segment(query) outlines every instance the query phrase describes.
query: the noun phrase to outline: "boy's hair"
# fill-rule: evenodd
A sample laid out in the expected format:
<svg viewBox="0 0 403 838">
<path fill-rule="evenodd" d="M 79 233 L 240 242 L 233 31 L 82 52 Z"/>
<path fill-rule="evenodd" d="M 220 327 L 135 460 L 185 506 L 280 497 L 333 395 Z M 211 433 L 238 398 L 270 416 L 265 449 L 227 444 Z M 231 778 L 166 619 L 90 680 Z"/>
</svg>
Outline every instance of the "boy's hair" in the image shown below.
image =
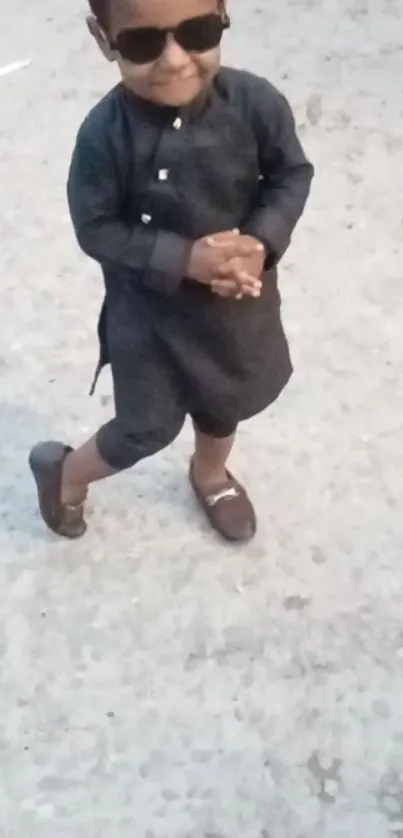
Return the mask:
<svg viewBox="0 0 403 838">
<path fill-rule="evenodd" d="M 108 11 L 109 0 L 89 0 L 89 5 L 92 13 L 96 18 L 102 27 L 106 29 L 107 25 Z"/>
<path fill-rule="evenodd" d="M 108 21 L 108 10 L 109 4 L 112 0 L 88 0 L 90 8 L 93 14 L 96 18 L 102 27 L 106 30 Z M 218 4 L 220 11 L 225 12 L 226 4 L 225 0 L 218 0 Z"/>
</svg>

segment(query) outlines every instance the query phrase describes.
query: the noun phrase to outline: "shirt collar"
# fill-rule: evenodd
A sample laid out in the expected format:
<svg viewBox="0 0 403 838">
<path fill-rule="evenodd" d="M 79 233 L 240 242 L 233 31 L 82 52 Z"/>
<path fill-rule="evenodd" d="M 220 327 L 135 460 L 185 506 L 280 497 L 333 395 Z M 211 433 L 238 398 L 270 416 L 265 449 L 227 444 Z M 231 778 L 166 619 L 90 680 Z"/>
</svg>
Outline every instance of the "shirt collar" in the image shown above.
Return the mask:
<svg viewBox="0 0 403 838">
<path fill-rule="evenodd" d="M 138 96 L 125 87 L 122 83 L 119 86 L 127 102 L 135 106 L 142 114 L 146 120 L 156 124 L 164 124 L 167 122 L 172 122 L 179 117 L 185 123 L 192 122 L 204 112 L 208 107 L 210 103 L 214 87 L 214 81 L 208 88 L 202 91 L 198 98 L 188 105 L 181 108 L 167 107 L 155 104 Z"/>
</svg>

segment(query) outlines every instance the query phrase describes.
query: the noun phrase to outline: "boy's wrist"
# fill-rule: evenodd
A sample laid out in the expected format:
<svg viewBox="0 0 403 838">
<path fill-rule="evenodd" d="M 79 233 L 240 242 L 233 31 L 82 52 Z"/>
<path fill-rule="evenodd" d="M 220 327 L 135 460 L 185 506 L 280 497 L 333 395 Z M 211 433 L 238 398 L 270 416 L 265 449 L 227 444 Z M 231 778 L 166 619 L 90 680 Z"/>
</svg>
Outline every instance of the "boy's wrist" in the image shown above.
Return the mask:
<svg viewBox="0 0 403 838">
<path fill-rule="evenodd" d="M 204 249 L 206 248 L 206 244 L 204 240 L 196 240 L 190 250 L 186 277 L 191 280 L 206 285 L 212 285 L 213 278 L 206 270 L 206 266 Z"/>
<path fill-rule="evenodd" d="M 164 230 L 156 231 L 154 246 L 149 266 L 149 281 L 147 281 L 147 272 L 145 272 L 144 277 L 145 284 L 149 284 L 156 287 L 160 290 L 169 294 L 175 293 L 179 286 L 186 271 L 193 244 L 192 241 L 182 236 Z"/>
</svg>

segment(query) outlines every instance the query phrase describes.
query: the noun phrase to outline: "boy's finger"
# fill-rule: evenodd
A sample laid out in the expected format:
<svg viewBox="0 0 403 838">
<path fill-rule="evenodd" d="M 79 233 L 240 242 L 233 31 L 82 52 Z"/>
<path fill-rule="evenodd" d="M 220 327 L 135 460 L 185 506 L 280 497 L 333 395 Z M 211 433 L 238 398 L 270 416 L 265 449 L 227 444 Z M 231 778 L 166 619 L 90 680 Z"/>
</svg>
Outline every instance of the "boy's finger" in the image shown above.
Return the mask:
<svg viewBox="0 0 403 838">
<path fill-rule="evenodd" d="M 232 297 L 236 299 L 241 299 L 245 296 L 256 298 L 260 297 L 261 289 L 256 287 L 252 287 L 246 284 L 244 285 L 226 280 L 222 280 L 213 282 L 211 288 L 214 293 L 222 297 Z"/>
<path fill-rule="evenodd" d="M 262 282 L 257 278 L 244 273 L 239 273 L 237 278 L 240 285 L 240 289 L 242 292 L 254 297 L 260 297 L 262 288 Z"/>
<path fill-rule="evenodd" d="M 232 250 L 230 258 L 237 258 L 251 256 L 259 252 L 263 252 L 264 249 L 262 245 L 245 242 L 241 240 L 234 236 L 234 237 L 228 239 L 224 239 L 220 241 L 213 239 L 207 239 L 206 242 L 208 246 L 214 249 L 219 249 L 225 251 Z"/>
<path fill-rule="evenodd" d="M 240 272 L 241 268 L 240 260 L 236 257 L 231 258 L 216 269 L 215 274 L 217 278 L 224 278 L 222 279 L 232 278 Z"/>
<path fill-rule="evenodd" d="M 248 294 L 256 291 L 260 295 L 262 287 L 262 282 L 260 278 L 243 271 L 239 270 L 235 263 L 230 270 L 226 270 L 222 269 L 218 271 L 215 276 L 215 279 L 218 283 L 223 282 L 231 282 L 236 285 L 240 289 L 245 289 Z"/>
<path fill-rule="evenodd" d="M 212 291 L 220 295 L 234 295 L 240 292 L 239 284 L 235 281 L 231 280 L 214 280 L 211 286 Z"/>
<path fill-rule="evenodd" d="M 235 235 L 240 235 L 240 231 L 239 228 L 235 228 L 226 231 L 222 231 L 213 235 L 211 238 L 224 238 L 224 239 L 233 237 Z"/>
<path fill-rule="evenodd" d="M 265 249 L 263 243 L 248 236 L 242 235 L 239 229 L 233 229 L 235 230 L 210 236 L 206 239 L 207 243 L 215 246 L 224 245 L 228 247 L 231 243 L 238 248 L 244 248 L 251 252 L 264 252 Z"/>
<path fill-rule="evenodd" d="M 219 279 L 230 279 L 234 281 L 242 281 L 242 276 L 247 281 L 253 281 L 261 285 L 262 283 L 260 275 L 252 274 L 243 270 L 242 266 L 237 258 L 236 258 L 226 263 L 214 271 L 214 278 Z"/>
<path fill-rule="evenodd" d="M 234 270 L 231 275 L 226 278 L 230 279 L 235 282 L 241 287 L 248 287 L 257 289 L 261 290 L 263 284 L 260 278 L 243 271 Z"/>
<path fill-rule="evenodd" d="M 233 282 L 225 281 L 215 282 L 212 286 L 213 293 L 214 293 L 218 296 L 240 300 L 245 296 L 255 296 L 255 293 L 253 293 L 248 289 L 242 288 L 237 284 Z"/>
<path fill-rule="evenodd" d="M 215 296 L 227 299 L 236 299 L 238 298 L 238 294 L 231 290 L 222 288 L 222 289 L 218 290 L 214 292 Z"/>
<path fill-rule="evenodd" d="M 232 241 L 241 234 L 239 228 L 234 228 L 233 230 L 221 232 L 208 237 L 206 240 L 207 245 L 211 247 L 218 247 L 223 246 L 224 243 L 228 243 Z"/>
<path fill-rule="evenodd" d="M 231 238 L 234 236 L 239 236 L 240 234 L 240 229 L 238 228 L 233 228 L 232 230 L 224 231 L 213 236 L 213 238 L 219 238 L 221 237 L 225 239 Z"/>
<path fill-rule="evenodd" d="M 255 253 L 263 253 L 264 249 L 263 245 L 257 242 L 256 243 L 245 241 L 243 243 L 241 238 L 237 243 L 237 241 L 233 242 L 233 246 L 236 247 L 236 256 L 246 256 L 251 255 Z"/>
<path fill-rule="evenodd" d="M 239 236 L 238 234 L 231 234 L 231 236 L 220 238 L 222 239 L 214 238 L 214 237 L 206 239 L 206 242 L 209 247 L 217 249 L 224 249 L 226 250 L 230 248 L 236 249 L 236 253 L 241 250 L 241 245 L 239 241 L 238 242 Z"/>
<path fill-rule="evenodd" d="M 235 271 L 233 278 L 234 279 L 241 284 L 247 284 L 262 288 L 263 283 L 262 280 L 254 275 L 244 271 Z"/>
</svg>

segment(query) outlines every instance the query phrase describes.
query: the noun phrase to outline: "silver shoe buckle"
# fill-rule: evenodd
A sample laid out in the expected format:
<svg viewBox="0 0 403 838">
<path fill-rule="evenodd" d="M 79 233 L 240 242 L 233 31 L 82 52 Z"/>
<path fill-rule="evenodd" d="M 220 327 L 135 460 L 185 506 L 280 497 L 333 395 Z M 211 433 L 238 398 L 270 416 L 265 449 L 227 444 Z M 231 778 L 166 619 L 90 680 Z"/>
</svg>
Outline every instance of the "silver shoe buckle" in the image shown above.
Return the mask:
<svg viewBox="0 0 403 838">
<path fill-rule="evenodd" d="M 207 505 L 211 508 L 215 507 L 221 500 L 232 499 L 239 497 L 239 492 L 236 487 L 229 487 L 214 494 L 209 495 L 206 497 L 206 501 Z"/>
</svg>

